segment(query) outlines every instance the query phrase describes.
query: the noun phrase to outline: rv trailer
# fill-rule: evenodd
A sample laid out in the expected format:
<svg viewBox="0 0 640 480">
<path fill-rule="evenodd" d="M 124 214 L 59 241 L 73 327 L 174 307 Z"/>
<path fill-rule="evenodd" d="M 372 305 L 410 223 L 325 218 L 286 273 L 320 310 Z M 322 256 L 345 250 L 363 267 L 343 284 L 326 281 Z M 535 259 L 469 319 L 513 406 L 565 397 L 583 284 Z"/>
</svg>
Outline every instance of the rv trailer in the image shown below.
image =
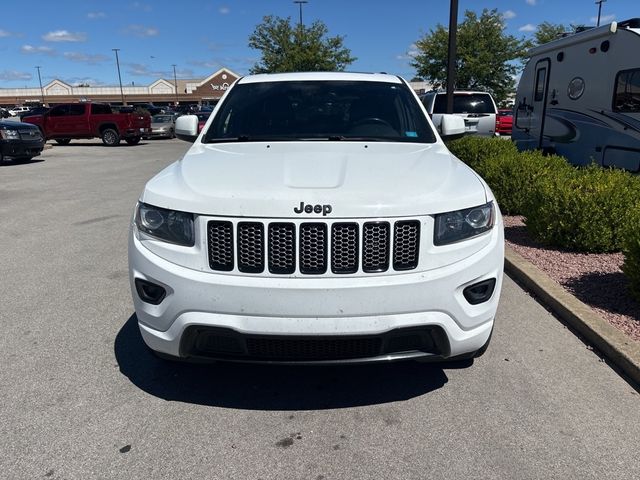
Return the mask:
<svg viewBox="0 0 640 480">
<path fill-rule="evenodd" d="M 630 20 L 590 29 L 561 38 L 532 49 L 517 89 L 512 137 L 519 150 L 539 149 L 566 157 L 570 163 L 577 165 L 598 164 L 605 167 L 611 166 L 639 172 L 640 166 L 640 17 Z"/>
</svg>

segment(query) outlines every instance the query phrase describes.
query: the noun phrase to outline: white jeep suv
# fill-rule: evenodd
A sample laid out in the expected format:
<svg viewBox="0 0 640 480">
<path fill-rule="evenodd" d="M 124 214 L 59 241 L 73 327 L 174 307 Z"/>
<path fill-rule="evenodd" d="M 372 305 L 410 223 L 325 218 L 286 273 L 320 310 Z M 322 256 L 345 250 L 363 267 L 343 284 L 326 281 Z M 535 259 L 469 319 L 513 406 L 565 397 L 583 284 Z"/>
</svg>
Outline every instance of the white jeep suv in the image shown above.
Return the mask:
<svg viewBox="0 0 640 480">
<path fill-rule="evenodd" d="M 491 337 L 503 276 L 503 222 L 494 196 L 483 180 L 448 151 L 416 95 L 402 78 L 385 74 L 297 73 L 247 76 L 238 80 L 225 94 L 198 136 L 196 116 L 183 116 L 177 120 L 176 135 L 195 142 L 185 156 L 150 179 L 140 197 L 131 226 L 129 254 L 131 288 L 140 331 L 148 347 L 166 357 L 293 363 L 363 362 L 408 359 L 438 360 L 471 357 L 483 352 Z M 464 132 L 461 118 L 443 126 L 444 134 Z"/>
</svg>

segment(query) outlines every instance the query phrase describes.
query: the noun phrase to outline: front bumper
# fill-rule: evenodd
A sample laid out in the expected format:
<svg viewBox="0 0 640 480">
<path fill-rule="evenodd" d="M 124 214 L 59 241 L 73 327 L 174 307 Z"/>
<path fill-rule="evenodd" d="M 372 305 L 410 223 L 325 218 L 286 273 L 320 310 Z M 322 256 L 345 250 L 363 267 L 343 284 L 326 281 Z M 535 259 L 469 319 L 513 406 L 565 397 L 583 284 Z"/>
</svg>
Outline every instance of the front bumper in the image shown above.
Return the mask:
<svg viewBox="0 0 640 480">
<path fill-rule="evenodd" d="M 152 127 L 146 134 L 145 132 L 144 138 L 167 138 L 172 137 L 173 133 L 173 128 L 169 127 L 160 127 L 156 128 Z"/>
<path fill-rule="evenodd" d="M 3 157 L 10 158 L 33 157 L 40 155 L 44 147 L 44 140 L 35 141 L 15 140 L 0 140 L 0 150 Z"/>
<path fill-rule="evenodd" d="M 278 361 L 289 363 L 359 362 L 416 358 L 445 359 L 477 351 L 487 343 L 492 330 L 501 288 L 504 252 L 502 225 L 500 221 L 489 234 L 491 239 L 482 249 L 458 262 L 435 269 L 398 275 L 373 275 L 369 277 L 313 278 L 270 278 L 219 274 L 186 268 L 167 261 L 148 250 L 131 231 L 129 241 L 130 275 L 134 304 L 143 339 L 151 349 L 176 357 L 199 356 L 245 361 Z M 300 340 L 315 348 L 340 348 L 330 341 L 343 339 L 358 342 L 376 337 L 382 342 L 379 350 L 364 350 L 364 356 L 343 355 L 336 359 L 307 357 L 297 362 L 293 353 L 291 357 L 250 356 L 246 348 L 248 340 Z M 496 278 L 495 289 L 490 299 L 477 305 L 469 304 L 462 293 L 465 287 L 490 278 Z M 142 279 L 164 287 L 167 295 L 158 306 L 141 301 L 134 284 L 135 279 Z M 429 336 L 434 341 L 412 346 L 409 340 L 405 349 L 385 348 L 384 338 L 414 330 Z M 234 354 L 223 354 L 225 350 L 200 348 L 212 332 L 222 332 L 222 337 L 238 337 Z M 192 332 L 204 334 L 199 347 Z"/>
</svg>

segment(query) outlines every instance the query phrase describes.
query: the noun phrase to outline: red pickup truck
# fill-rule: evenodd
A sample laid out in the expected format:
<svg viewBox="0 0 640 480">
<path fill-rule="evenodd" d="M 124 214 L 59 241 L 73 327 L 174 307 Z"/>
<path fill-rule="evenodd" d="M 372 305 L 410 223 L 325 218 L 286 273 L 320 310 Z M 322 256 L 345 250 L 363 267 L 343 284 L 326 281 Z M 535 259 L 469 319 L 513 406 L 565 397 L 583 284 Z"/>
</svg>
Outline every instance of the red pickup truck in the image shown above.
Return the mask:
<svg viewBox="0 0 640 480">
<path fill-rule="evenodd" d="M 21 121 L 36 125 L 40 128 L 46 140 L 53 139 L 59 144 L 66 145 L 73 139 L 86 139 L 100 137 L 106 146 L 116 146 L 122 138 L 130 145 L 138 144 L 143 135 L 151 134 L 151 120 L 149 114 L 131 113 L 114 113 L 109 105 L 96 103 L 73 103 L 57 105 L 42 115 L 26 116 Z"/>
</svg>

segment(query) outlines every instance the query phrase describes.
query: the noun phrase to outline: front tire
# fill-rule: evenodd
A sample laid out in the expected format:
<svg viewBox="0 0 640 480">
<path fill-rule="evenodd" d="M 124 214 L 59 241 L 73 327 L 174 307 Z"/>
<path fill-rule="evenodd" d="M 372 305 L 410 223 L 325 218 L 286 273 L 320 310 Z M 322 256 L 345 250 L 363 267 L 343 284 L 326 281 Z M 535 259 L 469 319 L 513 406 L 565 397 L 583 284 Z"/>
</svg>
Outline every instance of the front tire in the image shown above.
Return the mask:
<svg viewBox="0 0 640 480">
<path fill-rule="evenodd" d="M 67 145 L 70 143 L 71 139 L 69 138 L 58 138 L 60 139 L 55 139 L 56 143 L 57 143 L 60 145 Z"/>
<path fill-rule="evenodd" d="M 136 145 L 140 142 L 141 138 L 142 137 L 128 137 L 130 138 L 126 138 L 125 140 L 128 145 Z"/>
<path fill-rule="evenodd" d="M 120 142 L 120 137 L 118 133 L 115 129 L 107 128 L 102 133 L 102 140 L 104 145 L 109 146 L 117 146 Z"/>
</svg>

